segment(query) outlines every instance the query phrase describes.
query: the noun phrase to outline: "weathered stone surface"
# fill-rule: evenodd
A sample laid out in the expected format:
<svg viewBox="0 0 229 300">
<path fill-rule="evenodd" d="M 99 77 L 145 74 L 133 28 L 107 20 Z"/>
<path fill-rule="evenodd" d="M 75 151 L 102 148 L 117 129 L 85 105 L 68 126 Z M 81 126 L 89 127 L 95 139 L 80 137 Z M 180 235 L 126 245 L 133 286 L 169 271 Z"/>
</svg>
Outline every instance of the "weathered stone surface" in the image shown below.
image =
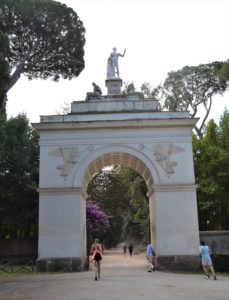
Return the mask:
<svg viewBox="0 0 229 300">
<path fill-rule="evenodd" d="M 158 111 L 158 103 L 157 101 L 152 99 L 150 100 L 138 101 L 134 99 L 130 101 L 124 100 L 123 99 L 117 100 L 115 99 L 107 101 L 103 98 L 99 99 L 96 98 L 90 101 L 78 102 L 73 102 L 72 105 L 71 115 L 76 114 L 80 114 L 85 113 L 83 114 L 96 113 L 113 113 L 117 112 L 121 113 L 128 112 L 147 112 Z M 129 95 L 130 99 L 131 97 L 135 98 L 136 97 L 130 96 Z"/>
<path fill-rule="evenodd" d="M 107 95 L 121 95 L 122 79 L 118 78 L 115 78 L 111 79 L 107 79 L 106 82 L 107 91 Z"/>
<path fill-rule="evenodd" d="M 82 261 L 80 258 L 49 258 L 45 259 L 38 259 L 36 263 L 37 270 L 43 272 L 74 272 L 81 271 L 83 270 Z"/>
<path fill-rule="evenodd" d="M 201 264 L 200 258 L 196 255 L 197 256 L 185 255 L 175 255 L 173 256 L 159 256 L 157 261 L 159 266 L 160 270 L 177 271 L 198 271 L 202 269 Z"/>
</svg>

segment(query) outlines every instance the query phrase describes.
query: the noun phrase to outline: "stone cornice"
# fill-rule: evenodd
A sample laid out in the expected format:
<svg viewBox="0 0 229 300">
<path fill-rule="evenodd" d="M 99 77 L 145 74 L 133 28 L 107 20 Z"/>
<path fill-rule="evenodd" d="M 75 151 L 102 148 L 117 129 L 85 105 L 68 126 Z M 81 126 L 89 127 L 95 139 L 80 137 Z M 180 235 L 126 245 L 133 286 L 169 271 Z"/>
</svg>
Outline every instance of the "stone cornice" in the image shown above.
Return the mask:
<svg viewBox="0 0 229 300">
<path fill-rule="evenodd" d="M 75 193 L 81 193 L 82 189 L 80 188 L 70 188 L 62 187 L 64 188 L 56 187 L 58 188 L 51 187 L 53 188 L 39 188 L 38 191 L 40 194 L 40 195 L 45 194 L 65 194 L 72 193 L 70 194 Z"/>
<path fill-rule="evenodd" d="M 172 185 L 155 185 L 153 186 L 153 190 L 156 192 L 169 192 L 174 191 L 178 192 L 187 191 L 196 191 L 197 187 L 197 185 L 195 184 L 174 184 Z"/>
<path fill-rule="evenodd" d="M 133 120 L 129 119 L 123 120 L 115 120 L 93 121 L 86 121 L 58 122 L 53 121 L 48 122 L 34 123 L 32 124 L 35 129 L 39 132 L 44 131 L 69 131 L 74 130 L 74 131 L 78 130 L 82 131 L 83 130 L 93 130 L 102 129 L 110 130 L 133 129 L 169 128 L 185 127 L 192 128 L 197 123 L 198 119 L 184 118 L 185 119 L 180 118 L 170 119 L 165 118 L 165 119 L 159 118 L 161 119 L 137 119 L 137 118 Z"/>
</svg>

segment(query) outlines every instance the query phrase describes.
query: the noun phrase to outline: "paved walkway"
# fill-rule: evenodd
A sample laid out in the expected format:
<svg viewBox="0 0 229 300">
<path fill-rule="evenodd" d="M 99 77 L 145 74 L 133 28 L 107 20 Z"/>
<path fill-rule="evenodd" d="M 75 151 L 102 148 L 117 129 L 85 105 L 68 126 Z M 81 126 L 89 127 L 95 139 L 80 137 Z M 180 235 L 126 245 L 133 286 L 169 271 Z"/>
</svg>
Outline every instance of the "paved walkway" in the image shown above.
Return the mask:
<svg viewBox="0 0 229 300">
<path fill-rule="evenodd" d="M 9 300 L 13 299 L 18 300 L 154 300 L 225 300 L 229 299 L 229 277 L 224 276 L 220 276 L 218 281 L 204 279 L 203 274 L 190 274 L 170 273 L 158 271 L 151 273 L 147 272 L 145 256 L 141 255 L 134 255 L 131 259 L 128 255 L 125 257 L 120 253 L 108 251 L 104 256 L 101 275 L 102 279 L 98 281 L 94 281 L 94 273 L 92 270 L 78 273 L 33 275 L 27 275 L 5 278 L 0 278 L 0 300 Z"/>
</svg>

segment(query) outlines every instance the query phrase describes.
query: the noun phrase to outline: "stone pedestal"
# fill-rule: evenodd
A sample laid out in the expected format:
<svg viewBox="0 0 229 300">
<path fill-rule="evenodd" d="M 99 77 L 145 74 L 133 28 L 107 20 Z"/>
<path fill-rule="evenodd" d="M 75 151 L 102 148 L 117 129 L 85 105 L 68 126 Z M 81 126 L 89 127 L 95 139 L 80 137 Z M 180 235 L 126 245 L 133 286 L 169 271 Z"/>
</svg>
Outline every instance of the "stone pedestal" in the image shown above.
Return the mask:
<svg viewBox="0 0 229 300">
<path fill-rule="evenodd" d="M 111 79 L 107 79 L 106 82 L 107 91 L 107 95 L 119 95 L 121 94 L 122 80 L 123 79 L 117 78 L 113 78 Z"/>
</svg>

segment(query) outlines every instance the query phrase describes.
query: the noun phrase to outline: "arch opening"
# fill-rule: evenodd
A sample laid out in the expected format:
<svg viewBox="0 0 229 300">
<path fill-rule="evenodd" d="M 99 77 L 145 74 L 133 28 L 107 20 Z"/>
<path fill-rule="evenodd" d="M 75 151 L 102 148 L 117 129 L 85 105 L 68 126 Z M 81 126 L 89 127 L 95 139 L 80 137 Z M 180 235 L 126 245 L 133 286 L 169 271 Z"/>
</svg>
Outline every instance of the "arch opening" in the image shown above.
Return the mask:
<svg viewBox="0 0 229 300">
<path fill-rule="evenodd" d="M 145 180 L 148 190 L 148 196 L 152 195 L 153 191 L 153 185 L 154 183 L 153 178 L 149 169 L 144 162 L 137 157 L 131 154 L 124 152 L 118 151 L 116 152 L 110 152 L 102 155 L 98 157 L 89 164 L 84 173 L 83 181 L 82 184 L 82 188 L 83 196 L 86 197 L 86 190 L 89 182 L 92 176 L 100 170 L 107 166 L 116 165 L 123 165 L 128 167 L 134 170 L 140 174 L 143 178 Z"/>
<path fill-rule="evenodd" d="M 146 187 L 145 203 L 141 203 L 143 207 L 145 204 L 145 231 L 144 238 L 139 236 L 139 241 L 135 235 L 130 233 L 132 229 L 134 232 L 134 227 L 137 224 L 132 223 L 133 228 L 129 228 L 129 230 L 124 231 L 124 227 L 122 227 L 123 231 L 119 233 L 123 240 L 118 241 L 121 242 L 137 242 L 142 245 L 147 240 L 152 240 L 155 245 L 156 243 L 155 224 L 154 215 L 153 192 L 153 178 L 149 169 L 144 162 L 134 155 L 119 151 L 115 152 L 110 152 L 102 155 L 98 157 L 89 164 L 85 170 L 83 179 L 82 192 L 82 196 L 84 200 L 91 199 L 88 194 L 88 186 L 93 177 L 97 174 L 104 168 L 108 166 L 125 166 L 139 174 L 139 177 L 142 177 Z M 89 240 L 87 237 L 87 253 L 91 245 L 88 244 Z M 90 239 L 91 242 L 91 236 Z"/>
</svg>

